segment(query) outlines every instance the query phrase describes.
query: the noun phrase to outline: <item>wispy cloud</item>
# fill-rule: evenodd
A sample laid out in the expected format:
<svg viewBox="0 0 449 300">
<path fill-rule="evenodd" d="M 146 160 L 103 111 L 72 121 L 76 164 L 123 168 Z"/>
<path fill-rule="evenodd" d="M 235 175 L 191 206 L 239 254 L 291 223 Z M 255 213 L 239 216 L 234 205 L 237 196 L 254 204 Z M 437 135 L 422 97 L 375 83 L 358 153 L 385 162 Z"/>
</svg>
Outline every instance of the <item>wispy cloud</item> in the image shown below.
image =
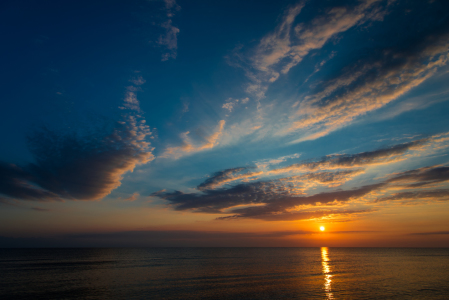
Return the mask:
<svg viewBox="0 0 449 300">
<path fill-rule="evenodd" d="M 222 106 L 222 108 L 227 110 L 230 112 L 232 112 L 234 109 L 239 103 L 240 102 L 241 104 L 245 104 L 249 102 L 249 98 L 247 96 L 246 98 L 240 99 L 236 99 L 230 98 L 226 100 L 226 101 Z"/>
<path fill-rule="evenodd" d="M 337 186 L 342 184 L 353 177 L 364 173 L 363 168 L 379 165 L 402 161 L 407 158 L 407 153 L 411 151 L 417 151 L 425 149 L 427 143 L 432 140 L 434 146 L 441 144 L 440 140 L 434 140 L 442 138 L 438 135 L 431 138 L 425 138 L 372 151 L 352 154 L 330 155 L 316 161 L 307 161 L 276 168 L 268 168 L 268 166 L 283 162 L 288 159 L 300 157 L 297 154 L 290 156 L 281 157 L 277 159 L 258 162 L 256 163 L 257 169 L 244 167 L 230 169 L 218 172 L 199 186 L 200 190 L 214 188 L 240 180 L 245 181 L 260 179 L 260 178 L 274 176 L 283 176 L 291 174 L 303 173 L 307 173 L 299 176 L 288 177 L 283 179 L 286 182 L 302 184 L 298 191 L 320 184 L 328 186 Z M 341 170 L 337 172 L 315 172 L 323 170 Z M 355 169 L 350 171 L 345 171 L 345 169 Z"/>
<path fill-rule="evenodd" d="M 179 11 L 180 7 L 175 0 L 164 0 L 166 12 L 167 20 L 161 24 L 161 27 L 165 29 L 165 33 L 160 36 L 158 40 L 158 44 L 163 46 L 167 49 L 162 55 L 162 61 L 166 61 L 171 58 L 174 59 L 177 57 L 177 36 L 180 31 L 178 27 L 174 27 L 172 19 L 174 16 L 175 11 Z"/>
<path fill-rule="evenodd" d="M 246 167 L 240 167 L 236 168 L 228 169 L 221 171 L 217 172 L 198 186 L 198 189 L 201 190 L 212 189 L 216 187 L 218 183 L 218 185 L 222 185 L 224 181 L 225 181 L 231 178 L 237 173 L 247 169 Z"/>
<path fill-rule="evenodd" d="M 167 200 L 175 210 L 190 210 L 203 213 L 226 214 L 222 219 L 250 218 L 274 221 L 306 219 L 355 215 L 372 211 L 377 204 L 398 201 L 419 203 L 449 200 L 447 188 L 440 189 L 440 185 L 449 182 L 449 168 L 445 166 L 435 166 L 420 168 L 398 173 L 394 173 L 374 181 L 374 183 L 347 190 L 333 190 L 309 195 L 314 186 L 334 188 L 342 185 L 365 172 L 366 168 L 400 161 L 413 156 L 413 152 L 425 151 L 445 141 L 446 134 L 438 134 L 431 137 L 372 151 L 353 154 L 331 155 L 317 161 L 297 163 L 286 167 L 258 171 L 251 167 L 232 168 L 217 172 L 198 186 L 199 193 L 186 193 L 179 191 L 172 192 L 162 191 L 152 195 Z M 303 174 L 259 181 L 267 174 L 285 175 L 293 171 Z M 347 208 L 350 203 L 363 203 L 363 208 Z M 230 183 L 239 181 L 236 185 L 229 186 Z"/>
<path fill-rule="evenodd" d="M 358 117 L 376 109 L 380 108 L 404 95 L 413 88 L 419 85 L 436 73 L 439 67 L 446 65 L 448 60 L 449 34 L 447 30 L 439 30 L 419 39 L 409 42 L 407 48 L 401 47 L 382 49 L 377 54 L 374 50 L 371 57 L 357 63 L 342 74 L 335 78 L 322 84 L 319 91 L 301 101 L 295 114 L 290 117 L 291 122 L 277 133 L 283 135 L 301 131 L 302 136 L 293 142 L 298 142 L 310 139 L 315 139 L 350 123 Z"/>
<path fill-rule="evenodd" d="M 296 154 L 288 155 L 272 159 L 267 159 L 256 161 L 255 164 L 259 169 L 266 169 L 268 166 L 272 165 L 279 164 L 289 159 L 293 159 L 301 157 L 299 153 L 294 153 Z"/>
<path fill-rule="evenodd" d="M 132 194 L 132 195 L 125 199 L 125 201 L 135 201 L 140 195 L 140 194 L 136 192 Z"/>
<path fill-rule="evenodd" d="M 438 183 L 449 181 L 449 167 L 443 166 L 436 167 L 425 167 L 417 169 L 399 173 L 395 173 L 393 177 L 388 180 L 389 183 L 393 183 L 403 185 L 410 188 L 427 186 L 428 185 L 434 185 Z"/>
<path fill-rule="evenodd" d="M 129 80 L 129 81 L 133 83 L 134 85 L 139 86 L 145 83 L 146 81 L 142 76 L 138 76 L 138 77 L 133 78 Z"/>
<path fill-rule="evenodd" d="M 275 138 L 290 144 L 321 138 L 336 130 L 349 125 L 367 114 L 385 106 L 404 96 L 430 78 L 447 65 L 449 50 L 449 24 L 446 17 L 421 29 L 414 36 L 407 35 L 398 40 L 391 40 L 371 46 L 370 51 L 354 58 L 348 58 L 343 68 L 323 80 L 312 82 L 308 88 L 304 86 L 299 96 L 281 101 L 274 98 L 265 98 L 266 92 L 271 85 L 308 57 L 323 55 L 319 50 L 332 41 L 336 43 L 348 30 L 369 31 L 371 23 L 383 21 L 393 9 L 393 1 L 368 0 L 359 1 L 352 5 L 323 8 L 316 17 L 309 19 L 305 16 L 301 19 L 301 14 L 310 7 L 308 2 L 301 2 L 285 11 L 277 27 L 270 33 L 263 37 L 253 50 L 244 52 L 243 46 L 235 51 L 234 59 L 229 59 L 231 65 L 242 67 L 249 81 L 247 90 L 256 100 L 257 110 L 235 124 L 229 124 L 226 136 L 232 135 L 234 141 L 241 137 L 256 134 L 264 138 Z M 421 109 L 445 99 L 441 98 L 432 102 L 414 101 L 406 101 L 393 112 L 387 112 L 385 116 L 377 119 L 387 118 L 412 109 Z M 316 66 L 335 56 L 335 50 Z M 228 109 L 232 110 L 233 104 L 225 104 Z M 254 137 L 247 141 L 258 140 Z"/>
<path fill-rule="evenodd" d="M 285 11 L 281 21 L 272 32 L 263 37 L 250 58 L 246 59 L 239 55 L 240 59 L 247 60 L 245 69 L 248 77 L 252 82 L 248 87 L 247 91 L 259 98 L 263 98 L 267 89 L 270 84 L 278 79 L 280 75 L 288 73 L 291 68 L 299 64 L 311 51 L 320 49 L 331 39 L 340 33 L 344 32 L 353 27 L 364 23 L 370 20 L 381 20 L 385 13 L 385 9 L 380 6 L 380 0 L 369 0 L 367 1 L 361 1 L 357 6 L 350 6 L 334 7 L 326 10 L 324 14 L 315 18 L 310 21 L 295 24 L 295 20 L 302 10 L 306 3 L 303 1 L 291 7 Z"/>
<path fill-rule="evenodd" d="M 189 136 L 190 132 L 188 131 L 181 134 L 182 145 L 174 147 L 167 147 L 163 153 L 160 157 L 163 158 L 170 158 L 177 159 L 185 155 L 189 155 L 216 147 L 219 143 L 222 135 L 225 124 L 225 120 L 221 120 L 213 133 L 209 135 L 202 138 L 202 141 L 198 142 L 193 141 Z"/>
<path fill-rule="evenodd" d="M 386 202 L 399 201 L 403 203 L 410 203 L 443 201 L 449 201 L 449 189 L 436 189 L 438 190 L 405 192 L 395 193 L 393 195 L 376 199 L 375 203 L 376 202 Z"/>
<path fill-rule="evenodd" d="M 297 206 L 324 204 L 335 202 L 346 202 L 352 199 L 361 197 L 381 187 L 383 183 L 366 186 L 357 189 L 346 191 L 338 191 L 318 194 L 311 196 L 299 196 L 292 194 L 287 185 L 281 185 L 277 182 L 258 182 L 254 183 L 240 184 L 236 186 L 228 188 L 215 190 L 206 190 L 202 194 L 177 192 L 169 193 L 167 192 L 156 195 L 159 197 L 168 200 L 176 210 L 193 210 L 199 212 L 232 214 L 231 218 L 255 218 L 269 220 L 282 220 L 281 214 L 288 216 L 295 216 L 299 219 L 316 218 L 331 214 L 344 213 L 344 210 L 340 210 L 298 211 L 292 212 L 291 209 Z M 254 205 L 258 205 L 241 208 L 235 208 L 228 212 L 222 210 L 245 205 Z"/>
</svg>

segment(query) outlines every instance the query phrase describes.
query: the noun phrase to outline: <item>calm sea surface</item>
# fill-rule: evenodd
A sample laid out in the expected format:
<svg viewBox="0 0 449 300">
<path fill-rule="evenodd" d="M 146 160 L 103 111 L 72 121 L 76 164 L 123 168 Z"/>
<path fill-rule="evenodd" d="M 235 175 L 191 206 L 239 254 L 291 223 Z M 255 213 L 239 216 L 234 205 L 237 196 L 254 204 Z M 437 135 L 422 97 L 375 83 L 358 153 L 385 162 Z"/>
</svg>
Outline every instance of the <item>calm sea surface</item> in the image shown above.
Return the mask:
<svg viewBox="0 0 449 300">
<path fill-rule="evenodd" d="M 449 299 L 449 249 L 371 248 L 324 248 L 184 248 L 112 249 L 0 249 L 0 299 L 201 299 L 391 299 Z"/>
</svg>

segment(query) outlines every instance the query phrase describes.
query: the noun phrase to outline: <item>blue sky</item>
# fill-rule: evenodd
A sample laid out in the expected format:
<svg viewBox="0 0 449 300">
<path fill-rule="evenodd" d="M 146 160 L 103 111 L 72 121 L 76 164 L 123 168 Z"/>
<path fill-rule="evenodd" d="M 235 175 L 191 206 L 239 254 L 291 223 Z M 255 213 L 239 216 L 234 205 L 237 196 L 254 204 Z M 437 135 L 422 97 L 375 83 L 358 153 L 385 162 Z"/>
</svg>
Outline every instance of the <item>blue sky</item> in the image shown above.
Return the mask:
<svg viewBox="0 0 449 300">
<path fill-rule="evenodd" d="M 447 220 L 449 167 L 448 162 L 449 131 L 448 112 L 449 7 L 445 1 L 243 1 L 164 1 L 45 1 L 12 1 L 2 4 L 1 19 L 4 44 L 0 51 L 3 85 L 0 134 L 4 146 L 0 148 L 0 233 L 7 247 L 15 244 L 10 239 L 57 239 L 51 244 L 90 245 L 72 236 L 111 235 L 122 246 L 127 231 L 142 234 L 143 245 L 206 245 L 212 231 L 226 236 L 220 245 L 227 245 L 229 236 L 252 236 L 231 245 L 387 245 L 447 246 L 448 224 Z M 153 235 L 161 231 L 174 238 L 150 244 Z M 182 229 L 196 234 L 187 244 L 178 237 Z M 324 224 L 328 233 L 316 232 Z"/>
</svg>

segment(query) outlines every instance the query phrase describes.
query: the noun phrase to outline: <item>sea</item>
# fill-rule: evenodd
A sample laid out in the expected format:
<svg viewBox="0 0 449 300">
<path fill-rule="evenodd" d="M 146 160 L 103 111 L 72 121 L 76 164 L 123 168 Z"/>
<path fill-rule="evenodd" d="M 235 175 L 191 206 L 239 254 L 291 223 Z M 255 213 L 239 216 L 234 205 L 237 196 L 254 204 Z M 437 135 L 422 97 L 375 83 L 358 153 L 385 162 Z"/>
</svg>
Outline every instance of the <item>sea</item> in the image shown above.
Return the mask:
<svg viewBox="0 0 449 300">
<path fill-rule="evenodd" d="M 316 248 L 116 248 L 0 249 L 0 299 L 210 299 L 449 299 L 449 248 Z"/>
</svg>

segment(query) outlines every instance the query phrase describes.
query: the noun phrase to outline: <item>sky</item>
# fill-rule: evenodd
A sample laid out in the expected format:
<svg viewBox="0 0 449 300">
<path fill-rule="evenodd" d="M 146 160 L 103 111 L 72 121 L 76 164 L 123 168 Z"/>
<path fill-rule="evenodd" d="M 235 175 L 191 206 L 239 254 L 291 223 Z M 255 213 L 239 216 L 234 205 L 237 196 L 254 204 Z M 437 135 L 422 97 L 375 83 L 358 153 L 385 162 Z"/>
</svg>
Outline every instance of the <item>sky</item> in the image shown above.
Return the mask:
<svg viewBox="0 0 449 300">
<path fill-rule="evenodd" d="M 1 51 L 0 168 L 0 247 L 133 247 L 198 246 L 283 247 L 449 247 L 449 2 L 444 0 L 272 1 L 221 1 L 145 0 L 123 1 L 18 1 L 2 1 L 0 12 Z"/>
</svg>

